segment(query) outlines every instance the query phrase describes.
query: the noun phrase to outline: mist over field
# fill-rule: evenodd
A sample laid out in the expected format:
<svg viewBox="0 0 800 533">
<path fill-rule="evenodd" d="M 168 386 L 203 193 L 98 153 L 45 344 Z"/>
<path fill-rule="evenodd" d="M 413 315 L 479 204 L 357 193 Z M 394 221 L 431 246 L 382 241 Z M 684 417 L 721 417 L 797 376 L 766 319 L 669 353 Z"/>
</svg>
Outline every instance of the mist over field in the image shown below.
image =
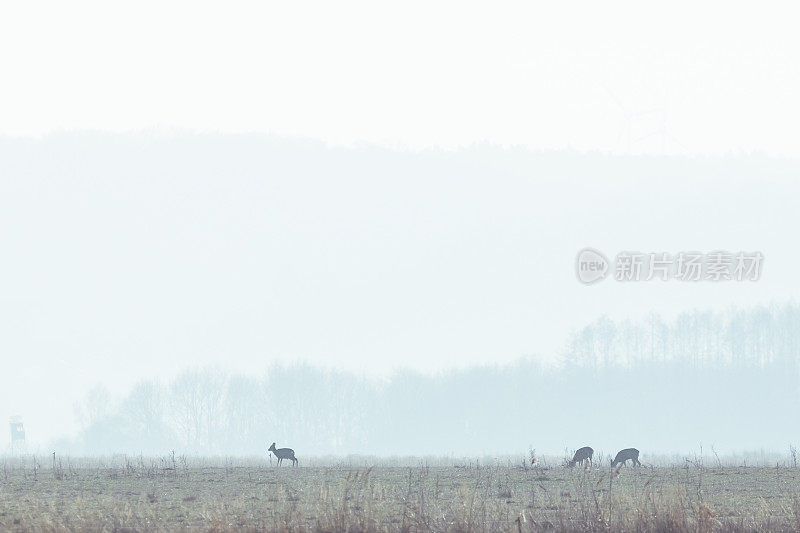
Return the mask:
<svg viewBox="0 0 800 533">
<path fill-rule="evenodd" d="M 529 447 L 556 455 L 587 443 L 607 451 L 623 446 L 677 453 L 714 445 L 717 451 L 784 450 L 797 438 L 787 425 L 798 404 L 796 269 L 800 253 L 794 243 L 799 163 L 793 159 L 744 154 L 717 157 L 604 155 L 592 152 L 544 151 L 479 144 L 455 150 L 397 150 L 368 145 L 346 149 L 308 140 L 259 135 L 221 135 L 155 131 L 140 134 L 58 133 L 36 139 L 0 138 L 0 287 L 0 346 L 6 383 L 0 394 L 3 416 L 23 416 L 30 449 L 78 454 L 111 453 L 263 454 L 269 442 L 291 443 L 305 454 L 461 454 L 524 453 Z M 765 258 L 760 280 L 739 282 L 615 281 L 586 286 L 576 279 L 575 254 L 587 245 L 606 252 L 759 251 Z"/>
<path fill-rule="evenodd" d="M 366 380 L 348 372 L 328 371 L 306 365 L 270 367 L 262 376 L 229 375 L 215 367 L 187 370 L 168 382 L 141 380 L 129 394 L 112 403 L 107 389 L 94 389 L 84 401 L 84 428 L 75 440 L 58 442 L 55 448 L 71 454 L 122 453 L 157 455 L 173 447 L 185 453 L 203 455 L 260 455 L 269 439 L 302 444 L 306 456 L 361 454 L 379 455 L 463 456 L 521 455 L 532 449 L 558 456 L 589 442 L 609 454 L 626 445 L 635 444 L 651 458 L 676 452 L 718 454 L 780 452 L 785 455 L 797 438 L 788 422 L 797 411 L 800 370 L 798 355 L 800 308 L 792 305 L 718 314 L 695 312 L 680 315 L 676 321 L 667 324 L 654 314 L 641 323 L 616 323 L 604 318 L 580 330 L 572 339 L 558 369 L 546 369 L 531 359 L 503 365 L 487 365 L 428 376 L 410 371 L 395 373 L 387 380 Z"/>
<path fill-rule="evenodd" d="M 369 1 L 39 1 L 2 3 L 0 20 L 0 424 L 0 531 L 429 532 L 800 532 L 800 285 L 799 281 L 800 117 L 800 35 L 794 3 L 687 2 Z"/>
</svg>

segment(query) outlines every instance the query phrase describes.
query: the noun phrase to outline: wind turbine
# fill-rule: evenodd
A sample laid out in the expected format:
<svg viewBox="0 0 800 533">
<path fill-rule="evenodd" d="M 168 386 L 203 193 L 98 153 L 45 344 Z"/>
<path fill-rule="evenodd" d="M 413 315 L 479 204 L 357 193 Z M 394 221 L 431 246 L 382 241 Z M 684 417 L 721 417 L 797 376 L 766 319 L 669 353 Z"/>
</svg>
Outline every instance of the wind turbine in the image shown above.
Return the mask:
<svg viewBox="0 0 800 533">
<path fill-rule="evenodd" d="M 632 111 L 627 107 L 623 103 L 608 87 L 604 86 L 606 91 L 619 108 L 623 118 L 620 127 L 619 133 L 617 139 L 617 145 L 619 145 L 623 138 L 625 139 L 626 153 L 630 153 L 632 142 L 632 133 L 634 120 L 639 118 L 657 113 L 664 110 L 660 108 L 647 109 L 636 111 Z M 633 140 L 633 144 L 642 139 L 638 138 Z"/>
<path fill-rule="evenodd" d="M 634 142 L 637 143 L 648 139 L 657 136 L 660 138 L 661 148 L 661 153 L 665 155 L 666 151 L 667 141 L 670 141 L 685 152 L 689 151 L 687 147 L 670 134 L 667 125 L 667 104 L 663 104 L 659 109 L 660 115 L 657 128 L 652 131 L 637 138 Z"/>
<path fill-rule="evenodd" d="M 665 155 L 668 141 L 679 147 L 684 151 L 689 152 L 688 148 L 670 134 L 667 125 L 667 115 L 668 107 L 666 103 L 666 95 L 662 96 L 662 106 L 638 111 L 632 111 L 607 87 L 603 87 L 620 110 L 623 118 L 617 140 L 617 146 L 624 137 L 627 147 L 626 153 L 630 153 L 631 146 L 656 136 L 660 137 L 660 152 Z M 637 133 L 636 138 L 632 135 L 634 119 L 641 123 L 640 118 L 656 116 L 657 126 L 650 131 L 642 134 Z M 646 121 L 652 124 L 653 119 Z"/>
</svg>

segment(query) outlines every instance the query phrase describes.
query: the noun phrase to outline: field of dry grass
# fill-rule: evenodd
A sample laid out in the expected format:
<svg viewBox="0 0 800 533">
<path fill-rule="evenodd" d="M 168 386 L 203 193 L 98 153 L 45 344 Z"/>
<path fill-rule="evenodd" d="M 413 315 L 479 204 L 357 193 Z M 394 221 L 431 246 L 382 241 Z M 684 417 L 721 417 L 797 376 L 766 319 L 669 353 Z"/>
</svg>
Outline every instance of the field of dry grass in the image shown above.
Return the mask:
<svg viewBox="0 0 800 533">
<path fill-rule="evenodd" d="M 373 468 L 335 464 L 277 468 L 262 460 L 204 460 L 175 458 L 47 459 L 5 460 L 0 480 L 0 530 L 91 530 L 136 531 L 187 529 L 217 531 L 235 530 L 302 531 L 704 531 L 800 531 L 800 470 L 788 463 L 775 466 L 706 466 L 689 460 L 673 466 L 610 469 L 605 462 L 590 469 L 530 465 L 526 463 L 486 464 L 476 460 L 447 466 L 377 466 Z"/>
</svg>

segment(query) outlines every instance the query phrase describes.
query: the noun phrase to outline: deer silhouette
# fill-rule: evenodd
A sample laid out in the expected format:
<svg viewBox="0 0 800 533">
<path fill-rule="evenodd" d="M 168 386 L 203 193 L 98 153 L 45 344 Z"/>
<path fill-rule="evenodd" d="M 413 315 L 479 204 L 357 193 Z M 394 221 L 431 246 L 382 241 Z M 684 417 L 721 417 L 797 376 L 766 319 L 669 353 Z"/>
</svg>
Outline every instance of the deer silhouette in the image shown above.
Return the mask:
<svg viewBox="0 0 800 533">
<path fill-rule="evenodd" d="M 587 446 L 581 448 L 576 451 L 572 459 L 568 464 L 569 467 L 573 467 L 579 463 L 584 464 L 588 461 L 589 465 L 592 463 L 593 449 Z"/>
<path fill-rule="evenodd" d="M 267 451 L 273 452 L 279 461 L 277 463 L 279 467 L 283 459 L 287 459 L 291 460 L 294 466 L 298 466 L 298 460 L 296 459 L 294 450 L 288 448 L 284 448 L 276 449 L 276 444 L 274 441 Z"/>
<path fill-rule="evenodd" d="M 628 459 L 632 460 L 632 463 L 637 466 L 642 466 L 638 459 L 639 455 L 639 450 L 632 448 L 627 448 L 629 449 L 624 449 L 618 452 L 615 458 L 613 459 L 611 464 L 612 468 L 618 464 L 625 464 Z"/>
</svg>

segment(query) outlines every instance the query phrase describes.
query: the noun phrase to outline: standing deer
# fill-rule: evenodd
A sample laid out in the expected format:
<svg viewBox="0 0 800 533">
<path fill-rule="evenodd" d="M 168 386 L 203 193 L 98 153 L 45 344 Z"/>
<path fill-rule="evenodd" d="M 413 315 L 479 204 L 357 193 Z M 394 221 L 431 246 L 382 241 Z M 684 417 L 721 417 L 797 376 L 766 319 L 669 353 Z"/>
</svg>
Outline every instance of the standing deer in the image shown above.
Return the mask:
<svg viewBox="0 0 800 533">
<path fill-rule="evenodd" d="M 593 449 L 587 446 L 581 448 L 576 451 L 572 459 L 568 464 L 569 467 L 573 467 L 580 462 L 583 466 L 588 460 L 589 465 L 592 463 Z"/>
<path fill-rule="evenodd" d="M 628 459 L 632 460 L 633 464 L 637 466 L 642 466 L 638 459 L 639 455 L 639 450 L 632 448 L 627 448 L 629 449 L 624 449 L 618 452 L 616 456 L 613 460 L 611 464 L 612 468 L 618 464 L 625 464 Z"/>
<path fill-rule="evenodd" d="M 287 448 L 276 449 L 276 444 L 274 441 L 267 451 L 274 453 L 278 460 L 277 464 L 279 467 L 283 459 L 288 459 L 292 461 L 294 466 L 298 466 L 298 461 L 295 456 L 294 450 Z"/>
</svg>

